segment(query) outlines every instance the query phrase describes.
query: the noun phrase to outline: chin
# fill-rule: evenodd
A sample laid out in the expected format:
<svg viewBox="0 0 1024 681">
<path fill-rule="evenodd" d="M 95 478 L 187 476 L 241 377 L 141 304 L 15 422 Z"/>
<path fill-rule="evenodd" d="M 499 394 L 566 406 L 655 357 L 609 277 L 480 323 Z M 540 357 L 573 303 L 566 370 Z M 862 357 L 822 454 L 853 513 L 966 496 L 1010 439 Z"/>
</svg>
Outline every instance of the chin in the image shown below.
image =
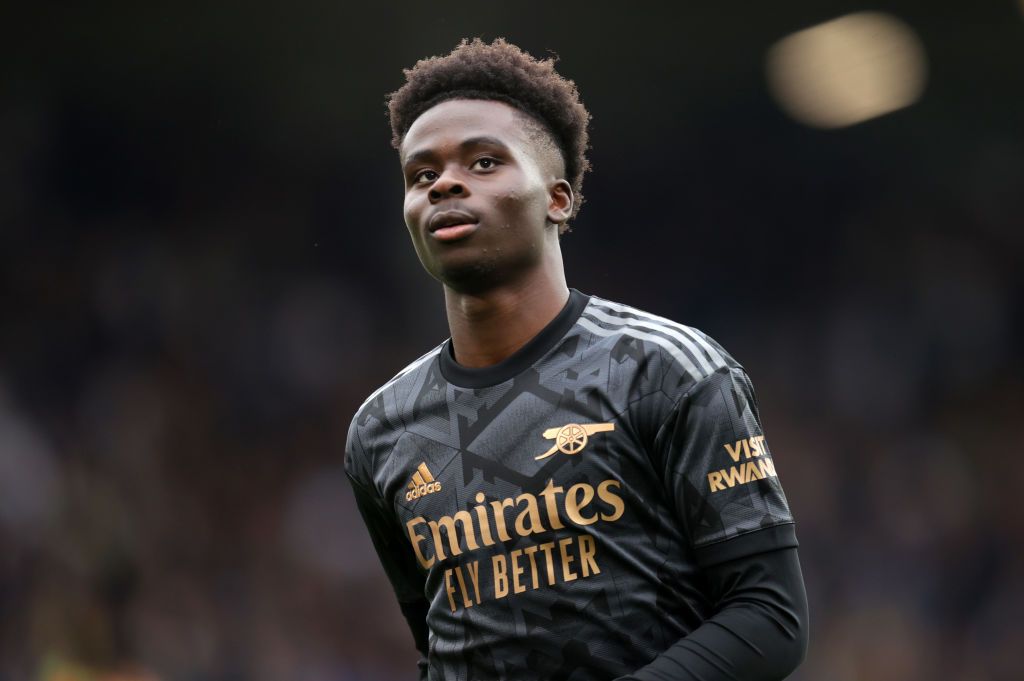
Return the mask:
<svg viewBox="0 0 1024 681">
<path fill-rule="evenodd" d="M 526 273 L 540 265 L 537 249 L 528 249 L 522 244 L 512 244 L 499 247 L 446 249 L 441 252 L 432 253 L 430 258 L 420 260 L 424 267 L 432 277 L 451 289 L 463 293 L 472 294 L 488 291 L 519 279 Z"/>
<path fill-rule="evenodd" d="M 470 261 L 462 262 L 450 262 L 428 270 L 433 277 L 449 288 L 464 293 L 475 293 L 489 290 L 503 282 L 502 269 L 493 258 L 477 258 Z"/>
</svg>

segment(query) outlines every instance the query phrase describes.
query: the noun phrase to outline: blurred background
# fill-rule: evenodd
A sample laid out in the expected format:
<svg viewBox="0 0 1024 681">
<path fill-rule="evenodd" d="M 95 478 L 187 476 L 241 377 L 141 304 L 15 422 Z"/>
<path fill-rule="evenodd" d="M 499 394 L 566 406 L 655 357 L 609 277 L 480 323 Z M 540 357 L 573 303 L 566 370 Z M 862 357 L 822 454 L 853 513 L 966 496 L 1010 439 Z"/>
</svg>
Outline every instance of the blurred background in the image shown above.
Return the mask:
<svg viewBox="0 0 1024 681">
<path fill-rule="evenodd" d="M 586 204 L 563 246 L 571 286 L 680 320 L 714 336 L 745 365 L 757 386 L 766 432 L 795 515 L 812 615 L 810 655 L 794 680 L 1018 680 L 1024 665 L 1024 458 L 1021 445 L 1024 215 L 1024 3 L 1014 1 L 873 3 L 798 0 L 785 3 L 712 4 L 594 3 L 293 4 L 249 3 L 22 3 L 1 10 L 0 92 L 0 681 L 394 681 L 414 678 L 412 641 L 356 512 L 342 468 L 345 433 L 354 410 L 372 390 L 447 335 L 440 288 L 420 269 L 401 220 L 402 183 L 383 104 L 417 58 L 449 51 L 463 36 L 506 37 L 537 56 L 560 55 L 559 71 L 576 81 L 594 119 Z"/>
</svg>

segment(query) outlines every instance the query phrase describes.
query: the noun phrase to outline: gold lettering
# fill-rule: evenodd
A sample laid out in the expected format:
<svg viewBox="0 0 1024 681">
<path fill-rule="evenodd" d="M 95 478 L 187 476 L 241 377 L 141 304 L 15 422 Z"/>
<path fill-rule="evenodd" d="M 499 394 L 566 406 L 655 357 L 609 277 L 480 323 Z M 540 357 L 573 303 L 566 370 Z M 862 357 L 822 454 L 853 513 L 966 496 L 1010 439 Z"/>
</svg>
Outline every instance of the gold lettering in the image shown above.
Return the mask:
<svg viewBox="0 0 1024 681">
<path fill-rule="evenodd" d="M 525 571 L 519 564 L 519 558 L 522 554 L 522 550 L 516 549 L 509 554 L 509 560 L 511 564 L 512 581 L 514 593 L 521 593 L 526 590 L 526 587 L 520 583 L 519 578 Z"/>
<path fill-rule="evenodd" d="M 501 541 L 510 541 L 512 538 L 507 530 L 505 521 L 504 512 L 504 508 L 514 508 L 516 502 L 511 498 L 508 498 L 490 502 L 495 518 L 496 530 Z"/>
<path fill-rule="evenodd" d="M 597 521 L 598 517 L 596 513 L 588 518 L 583 516 L 580 512 L 581 509 L 586 507 L 594 497 L 594 488 L 588 484 L 584 483 L 579 483 L 571 487 L 565 497 L 565 508 L 568 518 L 573 522 L 579 525 L 588 525 Z M 580 501 L 578 497 L 580 492 L 582 492 L 583 497 Z"/>
<path fill-rule="evenodd" d="M 565 582 L 573 581 L 577 578 L 577 574 L 570 569 L 569 565 L 575 560 L 573 556 L 568 555 L 566 548 L 573 540 L 573 537 L 569 537 L 559 541 L 558 544 L 562 561 L 562 566 L 563 578 Z"/>
<path fill-rule="evenodd" d="M 473 605 L 469 598 L 468 592 L 460 566 L 454 567 L 455 573 L 461 592 L 463 599 L 464 607 L 469 608 Z"/>
<path fill-rule="evenodd" d="M 489 520 L 486 512 L 486 508 L 483 504 L 485 500 L 485 496 L 481 491 L 475 497 L 476 501 L 479 505 L 474 508 L 478 519 L 479 527 L 482 541 L 485 546 L 492 546 L 494 541 L 491 535 Z"/>
<path fill-rule="evenodd" d="M 501 554 L 492 555 L 492 573 L 494 577 L 495 593 L 495 599 L 504 598 L 508 593 L 507 565 L 505 556 Z"/>
<path fill-rule="evenodd" d="M 623 501 L 619 495 L 611 491 L 612 487 L 621 487 L 621 483 L 616 480 L 611 479 L 601 482 L 598 487 L 597 491 L 599 498 L 614 509 L 611 515 L 601 514 L 601 519 L 605 521 L 612 522 L 616 521 L 623 515 L 625 507 Z"/>
<path fill-rule="evenodd" d="M 763 477 L 758 469 L 756 462 L 751 461 L 746 464 L 746 476 L 747 482 L 751 482 L 758 479 L 762 479 Z"/>
<path fill-rule="evenodd" d="M 523 554 L 529 557 L 530 561 L 532 582 L 532 588 L 535 589 L 539 587 L 538 578 L 538 571 L 534 555 L 538 549 L 538 545 L 532 545 L 522 550 Z"/>
<path fill-rule="evenodd" d="M 730 488 L 736 485 L 746 482 L 742 476 L 742 467 L 731 467 L 730 469 L 721 471 L 726 485 Z"/>
<path fill-rule="evenodd" d="M 449 601 L 452 613 L 456 612 L 456 605 L 453 597 L 455 592 L 453 585 L 452 587 L 451 577 L 452 569 L 445 569 L 445 580 L 447 596 Z"/>
<path fill-rule="evenodd" d="M 518 534 L 524 537 L 530 534 L 539 534 L 546 531 L 541 519 L 539 510 L 536 499 L 533 494 L 525 493 L 516 498 L 516 503 L 526 501 L 526 506 L 517 517 L 515 523 L 515 528 Z M 528 529 L 524 521 L 528 518 L 531 523 Z"/>
<path fill-rule="evenodd" d="M 406 522 L 408 537 L 418 563 L 425 569 L 447 560 L 486 546 L 514 539 L 506 522 L 506 509 L 517 511 L 513 529 L 518 536 L 526 537 L 566 527 L 560 517 L 561 512 L 576 526 L 588 526 L 600 520 L 614 522 L 624 515 L 625 505 L 620 490 L 623 484 L 615 479 L 603 480 L 596 488 L 587 483 L 578 483 L 565 490 L 550 479 L 538 495 L 527 493 L 487 503 L 486 495 L 481 492 L 475 495 L 478 506 L 433 520 L 420 516 Z M 541 581 L 537 552 L 544 552 L 549 585 L 555 583 L 554 542 L 515 551 L 511 578 L 513 591 L 517 594 L 529 587 L 520 580 L 525 573 L 524 555 L 530 559 L 530 584 L 537 589 Z M 774 474 L 774 469 L 769 458 L 709 474 L 709 483 L 714 491 Z M 581 569 L 586 576 L 597 564 L 592 555 L 569 554 L 563 542 L 557 542 L 562 556 L 563 576 L 573 575 L 568 581 L 577 577 L 571 565 L 574 560 L 588 561 Z M 454 578 L 447 574 L 446 579 L 453 589 L 460 588 L 467 608 L 472 603 L 481 603 L 478 596 L 474 602 L 469 587 L 470 583 L 459 567 Z M 496 569 L 504 569 L 505 591 L 509 589 L 507 553 L 503 564 L 496 564 Z M 474 590 L 479 592 L 479 573 L 470 573 Z M 583 542 L 581 551 L 591 550 L 596 544 Z M 419 526 L 427 525 L 429 534 L 419 532 Z M 501 575 L 496 573 L 497 587 L 500 592 Z M 563 508 L 559 508 L 559 495 L 564 495 Z M 603 503 L 592 508 L 595 499 Z M 432 556 L 427 549 L 424 545 L 431 546 Z M 542 508 L 538 496 L 544 499 Z M 546 513 L 548 523 L 543 522 Z"/>
<path fill-rule="evenodd" d="M 455 526 L 456 522 L 462 522 L 468 550 L 475 550 L 479 548 L 476 541 L 472 516 L 466 511 L 460 510 L 453 516 L 443 516 L 437 521 L 427 521 L 433 536 L 435 547 L 435 551 L 439 560 L 445 560 L 445 556 L 440 535 L 440 528 L 445 528 L 451 556 L 457 556 L 463 553 Z"/>
<path fill-rule="evenodd" d="M 466 566 L 473 586 L 476 603 L 480 603 L 481 601 L 479 586 L 479 561 L 473 561 Z"/>
<path fill-rule="evenodd" d="M 742 440 L 742 444 L 745 456 L 748 460 L 751 456 L 749 445 L 749 440 L 747 439 Z"/>
<path fill-rule="evenodd" d="M 547 542 L 538 546 L 539 548 L 545 555 L 546 569 L 547 573 L 548 585 L 553 585 L 555 582 L 554 564 L 552 554 L 552 550 L 554 547 L 554 542 Z"/>
<path fill-rule="evenodd" d="M 738 462 L 740 458 L 741 441 L 737 441 L 734 445 L 730 446 L 728 443 L 724 445 L 729 455 L 734 462 Z"/>
<path fill-rule="evenodd" d="M 552 529 L 562 529 L 564 526 L 560 520 L 559 514 L 557 508 L 557 502 L 556 495 L 564 491 L 563 487 L 559 486 L 554 486 L 553 479 L 549 479 L 545 489 L 538 494 L 544 498 L 549 522 Z"/>
<path fill-rule="evenodd" d="M 414 528 L 418 524 L 422 524 L 425 522 L 423 517 L 417 517 L 407 522 L 407 529 L 410 541 L 412 545 L 415 554 L 419 562 L 425 569 L 429 569 L 435 562 L 434 556 L 428 559 L 424 556 L 419 547 L 419 543 L 426 539 L 418 535 Z"/>
<path fill-rule="evenodd" d="M 580 555 L 580 565 L 583 577 L 587 577 L 593 574 L 600 574 L 600 570 L 595 561 L 596 547 L 594 538 L 588 534 L 579 535 Z"/>
<path fill-rule="evenodd" d="M 746 484 L 754 481 L 777 476 L 773 461 L 770 457 L 765 455 L 764 458 L 746 462 L 742 465 L 709 473 L 708 479 L 712 493 L 741 484 Z"/>
</svg>

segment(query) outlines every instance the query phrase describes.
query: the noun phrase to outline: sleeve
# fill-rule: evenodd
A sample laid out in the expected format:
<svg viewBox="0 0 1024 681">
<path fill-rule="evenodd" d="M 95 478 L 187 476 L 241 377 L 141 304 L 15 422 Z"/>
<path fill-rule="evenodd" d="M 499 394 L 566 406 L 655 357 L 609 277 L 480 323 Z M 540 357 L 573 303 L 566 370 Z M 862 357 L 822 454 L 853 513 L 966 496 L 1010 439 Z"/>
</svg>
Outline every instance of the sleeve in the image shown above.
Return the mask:
<svg viewBox="0 0 1024 681">
<path fill-rule="evenodd" d="M 705 571 L 716 604 L 716 613 L 641 669 L 615 681 L 778 681 L 787 677 L 804 659 L 808 643 L 808 616 L 806 596 L 796 548 L 786 548 L 746 556 L 717 564 Z"/>
<path fill-rule="evenodd" d="M 797 546 L 793 520 L 769 449 L 762 430 L 752 384 L 741 367 L 722 368 L 695 384 L 676 401 L 655 438 L 654 451 L 662 466 L 667 495 L 698 562 L 702 567 L 773 549 Z"/>
<path fill-rule="evenodd" d="M 428 658 L 428 631 L 426 621 L 428 602 L 424 594 L 424 578 L 393 514 L 378 493 L 370 480 L 363 481 L 367 462 L 354 423 L 349 433 L 345 459 L 346 474 L 352 486 L 357 506 L 385 572 L 395 592 L 400 608 L 410 627 L 416 648 L 421 653 L 418 663 L 419 679 L 423 681 L 427 678 Z"/>
</svg>

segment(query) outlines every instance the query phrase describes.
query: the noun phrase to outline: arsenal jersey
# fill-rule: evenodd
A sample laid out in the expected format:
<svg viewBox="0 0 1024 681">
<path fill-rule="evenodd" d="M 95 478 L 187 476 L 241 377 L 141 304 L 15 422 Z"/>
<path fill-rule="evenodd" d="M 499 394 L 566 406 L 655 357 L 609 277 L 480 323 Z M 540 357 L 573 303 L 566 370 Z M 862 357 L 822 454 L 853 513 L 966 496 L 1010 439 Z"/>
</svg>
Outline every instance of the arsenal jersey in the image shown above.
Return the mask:
<svg viewBox="0 0 1024 681">
<path fill-rule="evenodd" d="M 493 679 L 606 681 L 639 669 L 714 612 L 701 571 L 709 566 L 762 551 L 797 546 L 792 519 L 760 421 L 751 382 L 744 370 L 718 343 L 697 330 L 628 306 L 571 290 L 566 306 L 537 336 L 504 362 L 477 370 L 455 362 L 450 339 L 409 365 L 367 399 L 350 424 L 345 465 L 373 543 L 404 612 L 423 612 L 424 677 L 434 681 L 476 681 Z"/>
</svg>

